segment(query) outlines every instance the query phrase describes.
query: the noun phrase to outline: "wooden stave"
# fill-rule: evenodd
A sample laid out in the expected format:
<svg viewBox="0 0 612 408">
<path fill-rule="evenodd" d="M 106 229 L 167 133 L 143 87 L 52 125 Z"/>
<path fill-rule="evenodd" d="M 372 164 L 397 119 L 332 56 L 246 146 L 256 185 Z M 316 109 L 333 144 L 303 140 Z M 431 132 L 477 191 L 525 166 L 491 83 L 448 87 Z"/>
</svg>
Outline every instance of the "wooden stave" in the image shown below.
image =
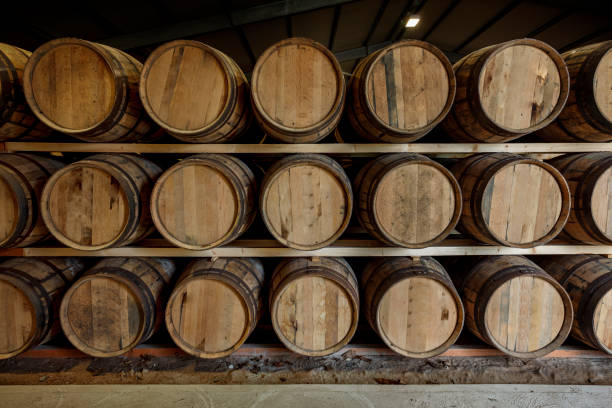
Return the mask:
<svg viewBox="0 0 612 408">
<path fill-rule="evenodd" d="M 606 347 L 594 333 L 593 320 L 596 305 L 607 292 L 612 291 L 612 260 L 599 255 L 562 255 L 554 257 L 538 257 L 535 262 L 562 285 L 569 295 L 571 299 L 574 312 L 574 319 L 571 332 L 571 336 L 592 347 L 598 349 L 608 354 L 612 354 L 612 348 Z"/>
<path fill-rule="evenodd" d="M 347 228 L 351 218 L 354 199 L 350 180 L 340 165 L 334 160 L 324 155 L 318 154 L 292 154 L 276 162 L 267 170 L 261 183 L 259 201 L 260 215 L 269 232 L 273 235 L 276 240 L 288 247 L 301 250 L 313 250 L 322 248 L 330 245 L 338 239 Z M 327 240 L 317 245 L 302 245 L 295 243 L 291 243 L 275 231 L 268 218 L 264 209 L 270 185 L 281 172 L 290 167 L 300 163 L 313 164 L 317 165 L 334 174 L 343 187 L 347 200 L 346 206 L 347 210 L 343 223 L 335 234 Z"/>
<path fill-rule="evenodd" d="M 568 220 L 560 236 L 569 239 L 593 245 L 612 245 L 612 237 L 608 237 L 595 223 L 590 203 L 595 184 L 603 173 L 612 166 L 612 154 L 604 152 L 596 152 L 592 153 L 573 153 L 557 157 L 547 162 L 558 169 L 567 181 L 571 192 L 572 204 Z"/>
<path fill-rule="evenodd" d="M 187 353 L 196 357 L 209 359 L 229 356 L 243 344 L 255 328 L 263 313 L 263 291 L 264 273 L 263 266 L 257 258 L 212 258 L 210 259 L 201 259 L 192 261 L 184 270 L 177 281 L 168 300 L 165 312 L 165 323 L 169 334 L 177 346 Z M 171 313 L 171 307 L 183 287 L 190 282 L 201 277 L 221 282 L 229 286 L 239 294 L 243 300 L 248 316 L 248 324 L 239 341 L 231 348 L 222 352 L 213 353 L 192 347 L 183 341 L 172 322 Z M 244 276 L 238 274 L 243 271 L 247 271 Z"/>
<path fill-rule="evenodd" d="M 554 48 L 539 40 L 525 38 L 492 45 L 473 52 L 462 58 L 453 65 L 457 82 L 455 100 L 452 108 L 440 125 L 444 132 L 453 139 L 459 142 L 484 143 L 501 143 L 510 141 L 543 128 L 550 124 L 559 115 L 565 104 L 569 94 L 570 81 L 568 71 L 562 58 Z M 561 88 L 558 101 L 546 120 L 542 121 L 536 126 L 532 126 L 524 133 L 512 131 L 494 123 L 483 111 L 478 96 L 478 78 L 482 69 L 487 61 L 494 55 L 508 47 L 517 45 L 527 45 L 535 47 L 544 52 L 555 62 L 559 71 Z M 474 132 L 468 132 L 465 128 L 468 123 L 475 128 Z"/>
<path fill-rule="evenodd" d="M 537 132 L 537 136 L 541 139 L 548 142 L 597 142 L 602 143 L 612 141 L 612 122 L 606 119 L 597 108 L 593 88 L 594 75 L 598 64 L 605 54 L 612 50 L 612 41 L 606 41 L 581 47 L 568 51 L 562 54 L 567 65 L 570 76 L 570 90 L 567 103 L 555 121 Z"/>
<path fill-rule="evenodd" d="M 143 65 L 139 83 L 139 96 L 144 108 L 152 120 L 159 126 L 166 130 L 170 135 L 183 142 L 196 143 L 218 143 L 229 142 L 242 136 L 250 127 L 253 120 L 253 115 L 250 104 L 250 89 L 248 81 L 244 73 L 233 59 L 224 53 L 204 43 L 193 40 L 176 40 L 164 44 L 155 49 L 149 56 Z M 163 122 L 157 115 L 148 101 L 146 89 L 146 79 L 153 63 L 158 57 L 169 49 L 181 46 L 189 46 L 200 48 L 213 55 L 224 68 L 231 92 L 223 110 L 216 121 L 200 129 L 192 130 L 186 130 L 175 128 Z"/>
<path fill-rule="evenodd" d="M 177 246 L 193 250 L 211 249 L 231 242 L 244 233 L 252 224 L 257 213 L 257 201 L 256 197 L 257 187 L 254 174 L 244 162 L 232 156 L 224 154 L 197 154 L 182 160 L 162 173 L 156 181 L 151 193 L 150 201 L 151 217 L 156 229 L 169 241 Z M 190 244 L 179 240 L 168 231 L 160 217 L 157 203 L 159 199 L 160 191 L 167 178 L 176 170 L 192 163 L 196 163 L 209 166 L 221 172 L 231 183 L 237 198 L 236 202 L 239 206 L 238 213 L 230 230 L 225 236 L 214 242 L 203 245 Z"/>
<path fill-rule="evenodd" d="M 403 143 L 416 141 L 428 133 L 444 119 L 451 109 L 455 95 L 456 83 L 454 71 L 447 57 L 436 47 L 429 43 L 418 40 L 402 40 L 372 53 L 359 62 L 352 75 L 347 88 L 347 98 L 346 115 L 351 126 L 360 136 L 369 141 L 374 142 Z M 449 78 L 449 92 L 446 104 L 439 116 L 426 126 L 416 131 L 401 131 L 391 127 L 384 123 L 371 111 L 370 104 L 366 98 L 365 85 L 371 73 L 371 68 L 383 55 L 391 50 L 401 46 L 417 46 L 425 49 L 438 57 L 448 74 Z"/>
<path fill-rule="evenodd" d="M 251 103 L 254 117 L 259 125 L 264 131 L 268 135 L 277 140 L 286 143 L 316 143 L 334 131 L 340 121 L 344 108 L 346 96 L 346 86 L 341 66 L 333 53 L 323 45 L 317 42 L 307 38 L 297 37 L 293 37 L 278 42 L 267 48 L 259 57 L 255 65 L 251 78 Z M 276 124 L 265 114 L 257 97 L 256 80 L 264 60 L 277 48 L 286 45 L 295 44 L 293 43 L 302 44 L 312 47 L 323 53 L 332 63 L 339 79 L 339 85 L 338 96 L 329 114 L 317 124 L 311 126 L 300 131 L 280 125 Z"/>
<path fill-rule="evenodd" d="M 296 353 L 311 357 L 325 356 L 336 352 L 346 345 L 351 339 L 356 331 L 359 317 L 359 305 L 360 307 L 358 281 L 351 267 L 342 257 L 313 257 L 309 258 L 287 258 L 280 262 L 273 273 L 269 285 L 268 305 L 274 330 L 281 342 L 290 350 Z M 333 346 L 323 350 L 305 350 L 290 342 L 283 336 L 276 320 L 277 306 L 276 300 L 280 298 L 284 288 L 293 281 L 304 276 L 315 277 L 323 277 L 331 280 L 343 289 L 351 302 L 353 310 L 353 320 L 350 328 L 345 338 Z"/>
<path fill-rule="evenodd" d="M 52 40 L 44 44 L 34 51 L 24 70 L 24 94 L 31 109 L 38 119 L 50 128 L 87 142 L 131 142 L 146 139 L 152 139 L 162 136 L 147 115 L 140 101 L 138 94 L 138 86 L 142 64 L 134 58 L 122 51 L 105 45 L 75 38 L 66 37 Z M 104 120 L 87 129 L 70 129 L 56 124 L 40 110 L 36 101 L 32 87 L 32 79 L 37 61 L 56 46 L 68 45 L 73 44 L 88 48 L 102 58 L 113 73 L 116 97 L 111 111 Z"/>
<path fill-rule="evenodd" d="M 502 256 L 489 256 L 469 257 L 475 259 L 463 260 L 461 267 L 455 269 L 452 276 L 465 308 L 465 326 L 477 337 L 508 355 L 523 359 L 528 359 L 542 357 L 561 346 L 570 334 L 574 315 L 571 299 L 563 287 L 551 276 L 533 262 L 523 256 L 513 255 L 506 255 Z M 526 274 L 534 276 L 544 280 L 556 289 L 562 300 L 564 308 L 564 320 L 561 328 L 555 339 L 542 348 L 531 352 L 519 352 L 510 350 L 502 346 L 491 337 L 486 328 L 485 318 L 486 304 L 496 289 L 509 280 Z M 496 262 L 506 263 L 509 267 L 499 269 L 495 269 L 487 265 L 493 264 L 495 266 Z"/>
<path fill-rule="evenodd" d="M 52 175 L 47 182 L 41 194 L 40 209 L 43 220 L 48 230 L 58 241 L 72 248 L 83 250 L 97 250 L 117 246 L 124 246 L 142 239 L 154 231 L 155 227 L 151 218 L 150 209 L 150 192 L 155 181 L 162 171 L 156 164 L 139 156 L 131 154 L 111 154 L 101 153 L 68 165 Z M 130 216 L 123 230 L 110 242 L 97 246 L 79 244 L 67 238 L 55 226 L 49 210 L 50 202 L 49 197 L 56 182 L 63 174 L 81 166 L 85 167 L 90 166 L 107 171 L 117 179 L 124 190 L 130 206 Z M 126 170 L 126 166 L 132 167 L 138 174 L 134 174 Z"/>
<path fill-rule="evenodd" d="M 0 243 L 0 247 L 24 247 L 43 240 L 47 239 L 50 235 L 40 215 L 39 206 L 40 195 L 47 180 L 52 174 L 63 167 L 63 163 L 51 158 L 29 154 L 0 153 L 0 170 L 3 174 L 2 178 L 12 187 L 18 206 L 27 209 L 25 213 L 21 211 L 12 235 Z"/>
<path fill-rule="evenodd" d="M 115 357 L 124 354 L 151 337 L 159 328 L 163 321 L 163 308 L 167 290 L 172 277 L 175 272 L 175 266 L 171 260 L 163 258 L 151 258 L 133 257 L 125 258 L 118 257 L 114 258 L 104 258 L 94 266 L 83 273 L 77 281 L 72 284 L 63 297 L 59 310 L 59 315 L 62 331 L 73 346 L 84 353 L 94 357 Z M 144 321 L 134 342 L 117 350 L 111 351 L 97 350 L 81 341 L 71 328 L 68 310 L 71 298 L 80 285 L 97 277 L 102 277 L 118 281 L 125 285 L 138 299 Z"/>
<path fill-rule="evenodd" d="M 26 140 L 33 140 L 44 139 L 51 134 L 52 130 L 43 124 L 31 111 L 25 100 L 23 92 L 23 70 L 31 54 L 30 52 L 8 44 L 0 43 L 0 91 L 3 104 L 0 108 L 0 141 L 19 139 Z"/>
<path fill-rule="evenodd" d="M 399 258 L 381 258 L 369 262 L 362 273 L 361 280 L 361 290 L 363 302 L 364 314 L 373 330 L 377 332 L 389 348 L 401 355 L 414 358 L 428 358 L 441 354 L 453 345 L 461 333 L 464 323 L 464 310 L 462 301 L 447 271 L 432 257 L 409 258 L 401 257 Z M 451 293 L 457 307 L 457 324 L 451 336 L 440 346 L 427 352 L 413 352 L 399 348 L 383 335 L 378 319 L 376 318 L 380 303 L 385 293 L 395 284 L 410 277 L 425 277 L 432 279 L 441 284 Z"/>
<path fill-rule="evenodd" d="M 539 160 L 510 153 L 483 153 L 473 155 L 460 161 L 450 169 L 461 186 L 463 200 L 462 213 L 457 228 L 460 232 L 464 233 L 481 242 L 492 245 L 500 245 L 521 248 L 529 248 L 544 244 L 550 241 L 561 232 L 569 217 L 571 202 L 570 188 L 561 173 L 552 166 Z M 509 242 L 505 240 L 494 236 L 489 230 L 482 216 L 481 206 L 482 196 L 489 181 L 501 168 L 517 163 L 534 164 L 543 168 L 553 176 L 557 182 L 562 196 L 561 211 L 556 223 L 547 234 L 539 239 L 522 244 Z M 467 179 L 472 178 L 476 180 L 471 182 Z"/>
<path fill-rule="evenodd" d="M 59 305 L 65 291 L 69 285 L 84 268 L 84 264 L 77 258 L 66 257 L 60 258 L 13 258 L 0 263 L 0 280 L 12 284 L 28 298 L 35 311 L 37 328 L 35 332 L 22 347 L 10 353 L 0 354 L 0 359 L 4 359 L 14 357 L 32 347 L 45 343 L 53 338 L 61 331 L 59 319 Z"/>
<path fill-rule="evenodd" d="M 426 156 L 412 153 L 393 153 L 379 156 L 364 166 L 357 175 L 353 183 L 354 189 L 357 193 L 357 207 L 355 212 L 361 226 L 377 239 L 389 245 L 411 248 L 424 248 L 442 241 L 449 235 L 459 222 L 462 211 L 462 194 L 459 184 L 451 172 L 443 166 Z M 388 172 L 407 162 L 420 163 L 430 165 L 439 170 L 446 176 L 452 185 L 455 196 L 455 210 L 453 216 L 445 230 L 434 239 L 418 244 L 412 244 L 401 241 L 392 236 L 385 234 L 383 229 L 379 227 L 376 215 L 372 215 L 375 196 L 375 188 Z"/>
</svg>

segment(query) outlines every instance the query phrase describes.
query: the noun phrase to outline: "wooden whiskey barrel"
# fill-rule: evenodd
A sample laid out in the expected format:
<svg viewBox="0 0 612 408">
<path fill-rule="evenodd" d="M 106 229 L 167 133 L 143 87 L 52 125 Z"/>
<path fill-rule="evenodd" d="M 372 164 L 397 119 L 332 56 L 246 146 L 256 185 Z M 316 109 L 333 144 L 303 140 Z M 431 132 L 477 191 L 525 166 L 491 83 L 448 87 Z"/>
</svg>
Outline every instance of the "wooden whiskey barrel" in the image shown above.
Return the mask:
<svg viewBox="0 0 612 408">
<path fill-rule="evenodd" d="M 567 183 L 561 174 L 552 166 L 541 161 L 509 153 L 494 153 L 490 154 L 477 154 L 462 160 L 454 166 L 452 170 L 461 187 L 463 199 L 462 215 L 459 224 L 459 230 L 482 242 L 489 244 L 525 248 L 541 245 L 553 239 L 562 229 L 568 218 L 570 207 L 570 193 Z"/>
<path fill-rule="evenodd" d="M 612 245 L 612 153 L 604 152 L 582 153 L 563 155 L 550 160 L 549 163 L 558 169 L 567 181 L 569 186 L 572 198 L 572 204 L 568 220 L 560 236 L 586 243 L 596 245 Z"/>
<path fill-rule="evenodd" d="M 42 219 L 39 215 L 39 201 L 42 190 L 49 177 L 64 165 L 58 161 L 50 158 L 28 154 L 0 153 L 0 247 L 23 247 L 41 241 L 50 235 Z"/>
<path fill-rule="evenodd" d="M 249 86 L 245 75 L 231 58 L 219 51 L 201 42 L 189 40 L 178 40 L 164 44 L 153 51 L 143 66 L 140 83 L 140 96 L 143 106 L 154 121 L 176 138 L 185 142 L 202 143 L 216 143 L 229 141 L 236 138 L 246 130 L 251 122 L 252 117 L 249 98 Z"/>
<path fill-rule="evenodd" d="M 350 341 L 356 329 L 359 315 L 359 297 L 357 280 L 350 266 L 343 258 L 295 258 L 281 261 L 271 278 L 269 304 L 273 327 L 277 335 L 287 348 L 297 353 L 309 356 L 321 356 L 331 354 L 339 350 Z"/>
<path fill-rule="evenodd" d="M 590 346 L 612 355 L 612 260 L 598 255 L 562 255 L 564 256 L 543 257 L 536 262 L 561 284 L 567 291 L 571 299 L 575 315 L 571 335 Z"/>
<path fill-rule="evenodd" d="M 289 38 L 272 45 L 258 59 L 252 74 L 251 85 L 251 96 L 255 117 L 265 132 L 279 141 L 290 143 L 312 143 L 320 140 L 332 132 L 338 124 L 343 108 L 345 96 L 345 84 L 340 64 L 332 53 L 322 45 L 309 39 L 301 38 Z"/>
<path fill-rule="evenodd" d="M 228 356 L 242 345 L 255 327 L 261 315 L 263 304 L 262 292 L 264 277 L 263 266 L 259 260 L 252 258 L 219 258 L 197 260 L 189 264 L 181 276 L 169 299 L 166 310 L 166 324 L 169 334 L 180 348 L 191 355 L 202 358 L 216 358 Z"/>
<path fill-rule="evenodd" d="M 413 248 L 420 248 L 432 245 L 444 239 L 455 227 L 461 214 L 461 193 L 459 185 L 449 170 L 425 156 L 417 154 L 398 153 L 380 156 L 373 160 L 360 171 L 354 182 L 355 190 L 358 195 L 357 217 L 362 226 L 376 238 L 390 245 L 396 245 Z"/>
<path fill-rule="evenodd" d="M 153 190 L 151 200 L 151 214 L 158 231 L 173 244 L 189 249 L 208 249 L 228 243 L 234 240 L 250 226 L 256 214 L 256 183 L 254 174 L 242 161 L 229 155 L 217 154 L 201 154 L 188 157 L 164 172 L 157 181 Z"/>
<path fill-rule="evenodd" d="M 47 42 L 33 52 L 25 68 L 23 81 L 26 99 L 32 110 L 43 123 L 56 130 L 86 141 L 95 142 L 123 142 L 139 140 L 156 130 L 143 108 L 138 95 L 138 86 L 142 64 L 128 54 L 104 45 L 73 38 L 61 38 Z"/>
<path fill-rule="evenodd" d="M 96 250 L 114 246 L 123 246 L 141 239 L 154 230 L 149 210 L 149 201 L 151 190 L 155 181 L 162 171 L 157 165 L 136 155 L 118 154 L 98 154 L 71 164 L 58 171 L 49 179 L 42 193 L 40 208 L 44 222 L 53 236 L 66 245 L 77 249 Z"/>
<path fill-rule="evenodd" d="M 163 320 L 163 308 L 164 292 L 175 270 L 174 262 L 161 258 L 106 258 L 99 262 L 72 285 L 63 298 L 60 308 L 61 327 L 68 340 L 79 350 L 89 355 L 97 357 L 114 357 L 127 352 L 149 338 L 157 329 Z"/>
<path fill-rule="evenodd" d="M 4 43 L 0 44 L 0 141 L 16 139 L 41 139 L 48 136 L 52 130 L 40 122 L 27 105 L 23 92 L 23 71 L 31 52 Z"/>
<path fill-rule="evenodd" d="M 425 135 L 443 119 L 450 109 L 454 99 L 456 83 L 452 66 L 444 54 L 431 44 L 416 40 L 404 40 L 393 44 L 371 54 L 360 62 L 355 69 L 348 86 L 349 92 L 346 114 L 355 131 L 368 140 L 376 142 L 406 143 L 416 140 Z"/>
<path fill-rule="evenodd" d="M 457 340 L 463 326 L 464 312 L 460 298 L 446 270 L 432 257 L 410 258 L 396 258 L 383 258 L 372 261 L 365 267 L 361 279 L 363 294 L 365 314 L 371 326 L 391 349 L 404 356 L 419 358 L 431 357 L 443 353 Z"/>
<path fill-rule="evenodd" d="M 276 163 L 267 171 L 262 183 L 260 198 L 260 209 L 263 220 L 270 233 L 283 245 L 302 250 L 311 250 L 324 247 L 334 242 L 347 227 L 351 216 L 353 199 L 350 181 L 342 168 L 338 163 L 326 156 L 315 154 L 295 154 L 284 158 Z"/>
<path fill-rule="evenodd" d="M 76 258 L 13 258 L 0 263 L 0 334 L 0 360 L 13 357 L 30 348 L 48 341 L 59 332 L 59 323 L 57 311 L 61 297 L 68 285 L 83 268 L 83 264 Z"/>
<path fill-rule="evenodd" d="M 507 354 L 520 358 L 534 358 L 544 356 L 559 347 L 570 333 L 573 317 L 572 303 L 569 296 L 560 284 L 534 263 L 522 256 L 491 256 L 481 258 L 471 267 L 454 270 L 453 275 L 458 290 L 462 298 L 466 315 L 465 324 L 476 336 Z"/>
<path fill-rule="evenodd" d="M 466 142 L 503 142 L 511 140 L 545 127 L 557 117 L 566 102 L 569 90 L 569 75 L 563 59 L 552 47 L 540 41 L 532 39 L 518 39 L 495 45 L 472 52 L 454 64 L 457 86 L 454 106 L 441 124 L 445 132 L 457 141 Z"/>
<path fill-rule="evenodd" d="M 612 41 L 606 41 L 571 50 L 562 55 L 567 65 L 570 77 L 570 91 L 566 105 L 555 121 L 537 133 L 545 141 L 555 142 L 612 142 L 612 69 Z"/>
</svg>

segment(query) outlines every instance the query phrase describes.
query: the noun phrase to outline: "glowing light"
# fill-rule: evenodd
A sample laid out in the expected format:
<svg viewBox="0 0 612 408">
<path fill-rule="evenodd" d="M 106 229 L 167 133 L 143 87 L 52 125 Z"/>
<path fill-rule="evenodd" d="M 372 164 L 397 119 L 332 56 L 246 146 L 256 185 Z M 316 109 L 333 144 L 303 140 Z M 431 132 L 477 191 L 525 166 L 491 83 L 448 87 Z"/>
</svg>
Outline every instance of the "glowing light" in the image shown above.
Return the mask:
<svg viewBox="0 0 612 408">
<path fill-rule="evenodd" d="M 417 26 L 420 21 L 420 18 L 417 16 L 411 16 L 406 23 L 405 27 L 407 28 L 411 28 Z"/>
</svg>

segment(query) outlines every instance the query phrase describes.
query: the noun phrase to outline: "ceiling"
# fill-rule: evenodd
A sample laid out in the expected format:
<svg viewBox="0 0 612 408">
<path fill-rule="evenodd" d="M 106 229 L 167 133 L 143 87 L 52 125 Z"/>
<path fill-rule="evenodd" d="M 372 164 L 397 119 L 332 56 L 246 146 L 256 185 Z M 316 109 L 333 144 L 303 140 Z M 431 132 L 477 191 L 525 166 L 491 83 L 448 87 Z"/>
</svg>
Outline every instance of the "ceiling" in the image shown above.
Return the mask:
<svg viewBox="0 0 612 408">
<path fill-rule="evenodd" d="M 256 59 L 267 47 L 284 38 L 295 36 L 309 37 L 326 45 L 337 55 L 345 72 L 351 72 L 358 60 L 370 52 L 398 39 L 411 38 L 428 41 L 440 48 L 454 61 L 465 54 L 488 45 L 522 37 L 537 38 L 562 51 L 584 44 L 612 39 L 612 1 L 524 0 L 320 0 L 255 1 L 237 0 L 214 1 L 176 0 L 96 1 L 76 7 L 50 2 L 39 6 L 34 4 L 18 13 L 6 14 L 0 32 L 0 41 L 31 50 L 54 38 L 69 36 L 100 42 L 122 49 L 142 60 L 159 44 L 179 38 L 195 39 L 214 46 L 234 58 L 246 72 L 251 71 Z M 414 28 L 404 28 L 405 20 L 414 13 L 420 17 L 420 23 Z"/>
</svg>

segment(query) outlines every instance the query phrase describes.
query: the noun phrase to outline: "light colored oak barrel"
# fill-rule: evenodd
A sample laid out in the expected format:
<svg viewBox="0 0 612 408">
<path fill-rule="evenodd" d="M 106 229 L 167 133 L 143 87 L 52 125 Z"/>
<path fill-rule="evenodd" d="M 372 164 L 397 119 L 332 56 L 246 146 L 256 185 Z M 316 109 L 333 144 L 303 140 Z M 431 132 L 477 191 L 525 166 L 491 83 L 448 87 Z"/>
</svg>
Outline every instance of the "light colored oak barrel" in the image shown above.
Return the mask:
<svg viewBox="0 0 612 408">
<path fill-rule="evenodd" d="M 343 258 L 295 258 L 282 261 L 275 270 L 270 283 L 270 291 L 269 304 L 273 328 L 280 339 L 287 348 L 297 353 L 309 356 L 322 356 L 331 354 L 339 350 L 350 341 L 357 327 L 359 312 L 359 297 L 357 280 L 350 266 Z"/>
<path fill-rule="evenodd" d="M 459 185 L 450 171 L 438 163 L 425 156 L 417 154 L 399 153 L 380 156 L 368 163 L 358 174 L 354 182 L 354 188 L 358 195 L 357 205 L 357 216 L 362 226 L 376 238 L 390 245 L 396 245 L 413 248 L 420 248 L 432 245 L 444 239 L 455 227 L 461 214 L 461 193 Z"/>
<path fill-rule="evenodd" d="M 229 141 L 243 134 L 250 124 L 252 119 L 248 82 L 243 72 L 231 58 L 210 46 L 197 41 L 187 40 L 178 40 L 164 44 L 153 51 L 142 68 L 140 84 L 140 97 L 144 107 L 153 120 L 177 139 L 187 142 L 200 143 L 216 143 Z"/>
<path fill-rule="evenodd" d="M 569 90 L 569 75 L 563 59 L 552 47 L 540 41 L 532 39 L 518 39 L 488 47 L 472 52 L 454 64 L 457 86 L 453 107 L 441 125 L 445 132 L 455 140 L 465 142 L 503 142 L 511 140 L 545 127 L 557 117 L 566 102 Z"/>
<path fill-rule="evenodd" d="M 163 172 L 157 165 L 136 155 L 120 154 L 98 154 L 71 164 L 56 172 L 46 184 L 41 197 L 40 209 L 44 222 L 52 235 L 66 245 L 77 249 L 94 250 L 127 245 L 143 238 L 154 230 L 149 209 L 150 194 L 157 177 Z"/>
<path fill-rule="evenodd" d="M 569 186 L 572 198 L 572 204 L 568 220 L 560 236 L 561 237 L 595 245 L 612 245 L 612 153 L 604 152 L 584 153 L 570 154 L 557 157 L 549 161 L 551 165 L 558 169 L 567 181 Z"/>
<path fill-rule="evenodd" d="M 169 299 L 166 310 L 166 324 L 169 334 L 180 348 L 191 355 L 202 358 L 216 358 L 228 356 L 242 345 L 255 327 L 261 315 L 263 304 L 262 292 L 264 277 L 263 266 L 259 260 L 252 258 L 218 258 L 197 260 L 189 264 L 181 276 Z"/>
<path fill-rule="evenodd" d="M 489 256 L 467 261 L 463 268 L 455 268 L 452 275 L 457 289 L 461 295 L 465 309 L 465 324 L 476 336 L 507 354 L 520 358 L 534 358 L 546 355 L 561 345 L 570 333 L 573 317 L 572 304 L 568 294 L 559 283 L 533 262 L 522 256 Z"/>
<path fill-rule="evenodd" d="M 60 319 L 62 330 L 74 347 L 89 355 L 97 357 L 113 357 L 126 353 L 151 336 L 159 327 L 163 320 L 164 294 L 175 271 L 175 266 L 171 260 L 160 258 L 131 258 L 105 258 L 83 274 L 67 291 L 60 305 Z"/>
<path fill-rule="evenodd" d="M 553 239 L 562 229 L 568 219 L 570 208 L 570 191 L 567 183 L 559 171 L 550 165 L 541 161 L 509 153 L 476 154 L 462 160 L 454 166 L 452 170 L 462 189 L 463 207 L 458 229 L 479 241 L 489 244 L 525 248 L 541 245 Z"/>
<path fill-rule="evenodd" d="M 345 83 L 340 65 L 334 55 L 322 45 L 312 40 L 303 38 L 289 38 L 272 45 L 258 59 L 251 78 L 251 96 L 255 117 L 264 131 L 272 137 L 280 141 L 290 143 L 312 143 L 320 140 L 332 132 L 337 126 L 343 109 L 345 97 Z"/>
<path fill-rule="evenodd" d="M 104 45 L 73 38 L 61 38 L 47 42 L 33 52 L 25 68 L 24 75 L 24 92 L 28 103 L 33 111 L 43 123 L 54 129 L 85 141 L 96 142 L 120 142 L 135 141 L 152 135 L 157 129 L 147 115 L 138 96 L 138 86 L 142 64 L 124 52 Z"/>
<path fill-rule="evenodd" d="M 327 246 L 334 242 L 348 226 L 352 211 L 353 199 L 350 181 L 341 166 L 327 156 L 315 154 L 298 154 L 285 157 L 276 163 L 267 171 L 262 183 L 260 197 L 260 209 L 263 220 L 270 233 L 283 245 L 302 250 L 312 250 Z"/>
<path fill-rule="evenodd" d="M 0 331 L 0 360 L 15 356 L 32 347 L 44 343 L 52 338 L 58 333 L 60 328 L 57 311 L 62 295 L 69 284 L 83 268 L 82 262 L 75 258 L 13 258 L 0 263 Z"/>
<path fill-rule="evenodd" d="M 0 141 L 16 139 L 41 139 L 49 136 L 52 130 L 40 122 L 27 105 L 23 92 L 23 71 L 31 52 L 0 42 Z"/>
<path fill-rule="evenodd" d="M 464 312 L 460 298 L 446 270 L 432 257 L 411 258 L 379 258 L 367 264 L 361 278 L 364 312 L 371 326 L 391 349 L 404 356 L 419 358 L 431 357 L 442 353 L 455 343 L 463 328 Z"/>
<path fill-rule="evenodd" d="M 612 41 L 606 41 L 600 43 L 589 45 L 572 50 L 562 54 L 567 65 L 570 77 L 570 91 L 566 105 L 555 121 L 537 133 L 539 137 L 549 142 L 612 142 Z"/>
<path fill-rule="evenodd" d="M 242 161 L 229 155 L 217 154 L 201 154 L 188 157 L 164 172 L 156 183 L 151 196 L 151 214 L 158 231 L 167 239 L 176 245 L 189 249 L 208 249 L 231 242 L 244 232 L 251 224 L 256 214 L 256 183 L 254 174 Z"/>
<path fill-rule="evenodd" d="M 0 153 L 0 247 L 24 247 L 43 240 L 48 237 L 49 233 L 39 212 L 39 200 L 44 186 L 50 176 L 63 167 L 63 163 L 50 158 L 28 154 Z"/>
<path fill-rule="evenodd" d="M 456 83 L 452 66 L 444 54 L 431 44 L 416 40 L 405 40 L 393 44 L 371 54 L 360 62 L 355 69 L 348 86 L 348 97 L 346 113 L 352 126 L 359 135 L 371 141 L 378 142 L 404 143 L 414 141 L 425 135 L 443 119 L 451 108 L 454 99 Z"/>
<path fill-rule="evenodd" d="M 575 316 L 571 332 L 572 336 L 591 346 L 612 355 L 612 260 L 599 255 L 564 255 L 562 256 L 551 256 L 538 258 L 537 263 L 562 285 L 566 290 L 571 298 Z"/>
</svg>

